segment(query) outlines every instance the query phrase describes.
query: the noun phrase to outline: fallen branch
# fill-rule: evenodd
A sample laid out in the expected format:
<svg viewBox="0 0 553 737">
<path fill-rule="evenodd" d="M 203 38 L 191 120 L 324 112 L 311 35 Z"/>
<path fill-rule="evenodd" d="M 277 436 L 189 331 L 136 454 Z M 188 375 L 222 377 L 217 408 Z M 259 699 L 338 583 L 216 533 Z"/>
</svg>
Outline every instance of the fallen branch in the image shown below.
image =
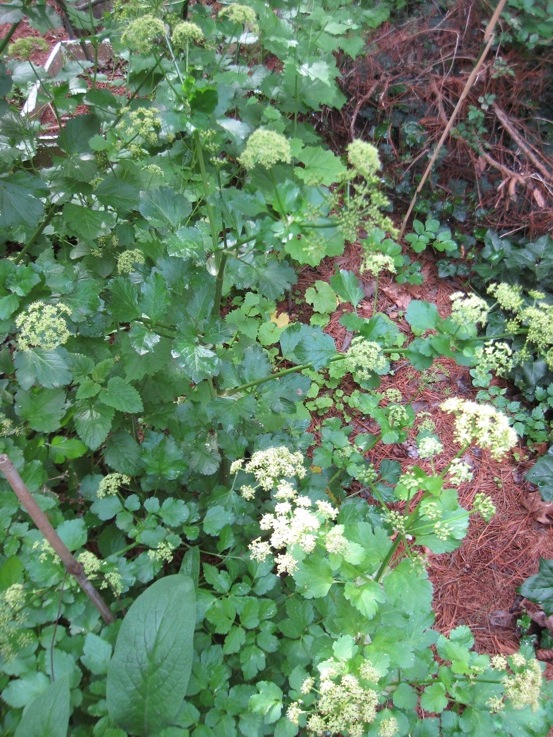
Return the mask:
<svg viewBox="0 0 553 737">
<path fill-rule="evenodd" d="M 520 148 L 539 171 L 548 181 L 553 182 L 553 175 L 541 161 L 537 158 L 528 145 L 520 135 L 509 119 L 507 115 L 496 103 L 492 104 L 492 108 L 502 126 L 505 128 L 513 140 Z"/>
<path fill-rule="evenodd" d="M 43 535 L 62 561 L 68 573 L 72 575 L 100 613 L 104 621 L 109 624 L 114 621 L 114 616 L 99 593 L 86 577 L 82 564 L 77 561 L 62 541 L 46 516 L 32 496 L 12 462 L 7 455 L 1 454 L 0 459 L 0 469 L 20 502 Z"/>
</svg>

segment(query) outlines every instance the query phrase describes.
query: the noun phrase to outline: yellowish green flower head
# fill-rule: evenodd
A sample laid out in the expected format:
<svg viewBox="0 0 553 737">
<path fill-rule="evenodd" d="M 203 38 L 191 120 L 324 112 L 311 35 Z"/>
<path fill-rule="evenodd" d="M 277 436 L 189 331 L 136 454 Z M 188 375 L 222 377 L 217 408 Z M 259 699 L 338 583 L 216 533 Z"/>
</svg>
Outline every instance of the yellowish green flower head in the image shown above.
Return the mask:
<svg viewBox="0 0 553 737">
<path fill-rule="evenodd" d="M 381 164 L 377 148 L 372 144 L 356 139 L 346 147 L 348 163 L 352 166 L 356 173 L 366 178 L 372 178 L 381 167 Z"/>
<path fill-rule="evenodd" d="M 248 139 L 245 150 L 239 158 L 241 165 L 248 170 L 252 169 L 256 166 L 260 166 L 264 168 L 269 169 L 279 162 L 290 163 L 292 158 L 291 146 L 288 140 L 282 135 L 274 131 L 263 129 L 257 129 Z"/>
<path fill-rule="evenodd" d="M 145 263 L 145 258 L 142 252 L 136 248 L 122 252 L 119 256 L 117 262 L 117 269 L 120 274 L 128 274 L 133 272 L 137 264 L 140 265 Z"/>
<path fill-rule="evenodd" d="M 71 335 L 64 316 L 71 316 L 71 309 L 63 303 L 49 304 L 43 301 L 37 301 L 30 304 L 27 309 L 16 318 L 15 323 L 19 333 L 17 337 L 17 346 L 19 350 L 28 350 L 32 348 L 40 348 L 46 350 L 54 350 L 67 342 Z"/>
<path fill-rule="evenodd" d="M 455 441 L 464 447 L 474 443 L 483 448 L 489 449 L 491 456 L 495 459 L 499 459 L 507 452 L 517 444 L 518 440 L 516 432 L 509 424 L 508 417 L 490 405 L 483 405 L 456 397 L 450 397 L 439 406 L 442 410 L 455 416 Z"/>
<path fill-rule="evenodd" d="M 372 341 L 368 341 L 361 336 L 354 338 L 348 351 L 345 360 L 345 364 L 347 369 L 358 383 L 367 381 L 372 377 L 373 373 L 382 374 L 386 373 L 389 367 L 389 363 L 379 344 Z"/>
<path fill-rule="evenodd" d="M 379 252 L 370 252 L 365 255 L 363 259 L 361 268 L 363 272 L 367 271 L 371 274 L 376 277 L 381 273 L 385 271 L 388 271 L 392 273 L 396 273 L 396 268 L 392 257 L 386 254 Z"/>
<path fill-rule="evenodd" d="M 18 58 L 24 60 L 29 60 L 33 53 L 47 51 L 49 47 L 45 39 L 41 37 L 24 37 L 16 40 L 8 46 L 7 52 L 8 56 Z"/>
<path fill-rule="evenodd" d="M 495 298 L 500 307 L 507 310 L 514 311 L 518 311 L 523 304 L 522 290 L 520 286 L 503 283 L 494 283 L 489 286 L 487 292 Z"/>
<path fill-rule="evenodd" d="M 346 734 L 352 737 L 361 737 L 366 733 L 367 725 L 373 722 L 377 714 L 378 696 L 374 690 L 361 684 L 359 678 L 349 672 L 338 677 L 331 668 L 321 676 L 318 692 L 319 697 L 307 722 L 307 728 L 309 732 L 321 737 L 328 734 Z M 340 664 L 336 663 L 336 669 L 340 669 Z"/>
<path fill-rule="evenodd" d="M 244 5 L 233 3 L 219 11 L 219 17 L 226 18 L 231 21 L 244 27 L 244 29 L 254 34 L 259 34 L 259 28 L 256 14 L 253 8 Z"/>
<path fill-rule="evenodd" d="M 130 484 L 131 478 L 126 475 L 118 473 L 112 473 L 105 476 L 100 482 L 97 494 L 98 498 L 102 498 L 108 496 L 116 495 L 122 486 Z"/>
<path fill-rule="evenodd" d="M 114 130 L 121 139 L 118 144 L 118 148 L 128 147 L 131 152 L 141 153 L 141 148 L 140 144 L 144 143 L 151 146 L 155 146 L 159 140 L 159 133 L 162 123 L 158 109 L 154 107 L 151 108 L 142 107 L 127 111 L 122 119 L 117 125 Z"/>
<path fill-rule="evenodd" d="M 472 506 L 472 512 L 479 514 L 488 523 L 493 517 L 495 515 L 496 509 L 495 505 L 490 497 L 482 493 L 477 493 L 474 498 Z"/>
<path fill-rule="evenodd" d="M 191 43 L 200 44 L 204 41 L 204 34 L 201 28 L 196 23 L 184 21 L 177 24 L 173 30 L 171 38 L 171 41 L 175 49 L 186 49 Z"/>
<path fill-rule="evenodd" d="M 122 40 L 129 50 L 142 55 L 148 55 L 165 37 L 165 26 L 162 20 L 152 15 L 148 14 L 131 21 L 123 33 Z"/>
</svg>

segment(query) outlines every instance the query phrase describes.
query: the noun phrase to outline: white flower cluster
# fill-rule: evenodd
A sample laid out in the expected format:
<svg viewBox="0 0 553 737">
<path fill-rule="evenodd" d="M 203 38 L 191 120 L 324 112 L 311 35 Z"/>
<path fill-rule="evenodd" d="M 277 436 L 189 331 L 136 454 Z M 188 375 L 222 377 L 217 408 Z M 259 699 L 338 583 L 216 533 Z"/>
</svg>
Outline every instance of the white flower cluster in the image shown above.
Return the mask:
<svg viewBox="0 0 553 737">
<path fill-rule="evenodd" d="M 117 494 L 121 486 L 130 484 L 131 480 L 130 477 L 124 474 L 116 473 L 111 473 L 102 478 L 99 484 L 97 493 L 97 497 L 100 498 Z"/>
<path fill-rule="evenodd" d="M 487 522 L 489 522 L 495 514 L 496 510 L 495 505 L 490 497 L 482 493 L 477 493 L 474 498 L 472 506 L 472 512 L 478 514 Z"/>
<path fill-rule="evenodd" d="M 258 486 L 265 490 L 269 490 L 275 487 L 278 480 L 295 478 L 302 479 L 306 473 L 303 455 L 299 452 L 291 452 L 286 446 L 278 446 L 254 452 L 250 460 L 245 463 L 242 459 L 236 460 L 231 464 L 230 473 L 235 474 L 242 469 L 255 477 Z M 282 482 L 279 498 L 284 499 L 295 496 L 295 490 L 288 482 Z M 251 486 L 245 486 L 241 491 L 244 498 L 253 498 L 252 494 L 256 490 Z"/>
<path fill-rule="evenodd" d="M 451 461 L 447 473 L 447 475 L 452 483 L 456 485 L 463 483 L 472 481 L 473 477 L 473 473 L 471 467 L 464 461 L 456 458 Z"/>
<path fill-rule="evenodd" d="M 316 704 L 316 711 L 311 714 L 307 721 L 307 730 L 315 735 L 340 734 L 347 734 L 351 737 L 361 737 L 366 731 L 366 726 L 374 721 L 377 712 L 378 698 L 377 692 L 370 688 L 363 686 L 355 675 L 347 673 L 337 677 L 332 669 L 322 675 L 318 691 L 320 696 Z M 337 682 L 333 678 L 338 678 Z"/>
<path fill-rule="evenodd" d="M 517 311 L 523 306 L 524 301 L 522 295 L 522 290 L 520 286 L 503 283 L 494 283 L 489 286 L 487 290 L 488 294 L 494 296 L 499 306 L 506 310 Z"/>
<path fill-rule="evenodd" d="M 318 540 L 318 533 L 323 524 L 337 516 L 338 512 L 329 502 L 317 501 L 315 507 L 308 497 L 298 495 L 294 490 L 294 496 L 289 496 L 286 501 L 280 501 L 276 504 L 274 513 L 267 513 L 260 519 L 260 529 L 271 532 L 268 542 L 258 538 L 249 545 L 250 555 L 253 560 L 262 561 L 273 555 L 279 574 L 287 573 L 292 574 L 298 566 L 297 554 L 301 551 L 307 553 L 313 552 Z M 348 542 L 343 536 L 343 526 L 337 525 L 327 533 L 325 542 L 328 552 L 343 553 L 348 550 Z"/>
<path fill-rule="evenodd" d="M 423 436 L 418 442 L 418 453 L 420 458 L 425 459 L 431 458 L 443 452 L 443 445 L 438 438 L 431 436 Z"/>
<path fill-rule="evenodd" d="M 379 252 L 369 252 L 364 256 L 361 268 L 362 272 L 368 271 L 371 274 L 376 277 L 384 271 L 388 271 L 392 273 L 396 273 L 396 268 L 392 257 L 386 254 Z"/>
<path fill-rule="evenodd" d="M 19 331 L 17 338 L 17 346 L 19 350 L 27 351 L 32 347 L 38 347 L 48 351 L 53 350 L 67 342 L 71 335 L 66 323 L 65 316 L 71 315 L 71 309 L 61 301 L 54 305 L 41 301 L 35 301 L 28 306 L 26 310 L 16 317 L 15 324 Z"/>
<path fill-rule="evenodd" d="M 499 342 L 495 343 L 488 343 L 476 350 L 475 355 L 477 362 L 475 369 L 476 375 L 484 377 L 489 372 L 493 372 L 500 376 L 504 376 L 508 374 L 513 367 L 514 362 L 512 350 L 508 344 L 504 342 Z"/>
<path fill-rule="evenodd" d="M 346 149 L 348 162 L 353 168 L 356 173 L 366 178 L 371 178 L 381 168 L 381 164 L 377 148 L 372 144 L 356 139 L 349 144 Z"/>
<path fill-rule="evenodd" d="M 88 578 L 93 578 L 97 576 L 104 576 L 100 584 L 100 589 L 106 589 L 110 587 L 116 596 L 120 596 L 124 590 L 122 576 L 118 571 L 112 568 L 112 570 L 106 570 L 111 564 L 99 558 L 90 551 L 86 550 L 77 555 L 77 560 L 83 567 L 84 574 Z"/>
<path fill-rule="evenodd" d="M 452 321 L 459 325 L 464 326 L 468 324 L 480 325 L 485 325 L 487 321 L 487 317 L 489 309 L 487 302 L 474 294 L 468 295 L 461 292 L 457 292 L 450 295 L 450 299 L 452 303 L 451 316 Z"/>
<path fill-rule="evenodd" d="M 257 165 L 267 169 L 271 168 L 278 162 L 291 163 L 292 153 L 290 143 L 283 135 L 274 131 L 265 129 L 256 129 L 248 139 L 245 149 L 239 159 L 239 161 L 244 168 L 248 170 L 252 169 Z"/>
<path fill-rule="evenodd" d="M 440 406 L 442 410 L 455 416 L 455 441 L 463 446 L 475 443 L 481 447 L 489 449 L 492 457 L 499 460 L 506 452 L 517 444 L 517 434 L 509 424 L 508 417 L 490 405 L 481 405 L 477 403 L 459 398 L 453 397 L 443 402 Z"/>
<path fill-rule="evenodd" d="M 515 653 L 507 659 L 503 656 L 494 656 L 491 660 L 492 667 L 497 670 L 506 670 L 509 666 L 513 672 L 504 676 L 502 682 L 504 689 L 504 698 L 496 697 L 487 702 L 490 709 L 495 712 L 501 711 L 504 707 L 505 700 L 509 701 L 514 708 L 518 710 L 529 707 L 534 711 L 538 710 L 540 700 L 542 681 L 542 670 L 538 661 L 534 659 L 528 659 L 520 653 Z"/>
</svg>

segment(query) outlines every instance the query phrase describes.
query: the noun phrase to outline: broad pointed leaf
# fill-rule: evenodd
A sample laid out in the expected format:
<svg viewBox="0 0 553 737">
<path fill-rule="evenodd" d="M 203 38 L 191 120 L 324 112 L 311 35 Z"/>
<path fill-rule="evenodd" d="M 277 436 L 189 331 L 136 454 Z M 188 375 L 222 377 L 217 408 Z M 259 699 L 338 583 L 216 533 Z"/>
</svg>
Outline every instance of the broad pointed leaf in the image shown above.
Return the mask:
<svg viewBox="0 0 553 737">
<path fill-rule="evenodd" d="M 70 711 L 70 693 L 68 677 L 60 677 L 27 706 L 15 733 L 15 737 L 66 737 L 69 723 Z"/>
</svg>

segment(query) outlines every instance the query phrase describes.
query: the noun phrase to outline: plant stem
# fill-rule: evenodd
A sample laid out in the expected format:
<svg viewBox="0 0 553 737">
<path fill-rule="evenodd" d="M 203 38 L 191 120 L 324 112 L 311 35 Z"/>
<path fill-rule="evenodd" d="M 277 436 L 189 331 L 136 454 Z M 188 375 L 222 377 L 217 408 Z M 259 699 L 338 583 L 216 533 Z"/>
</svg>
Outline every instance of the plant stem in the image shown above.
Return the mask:
<svg viewBox="0 0 553 737">
<path fill-rule="evenodd" d="M 20 20 L 12 24 L 10 29 L 8 33 L 0 42 L 0 53 L 1 55 L 9 43 L 15 32 L 21 23 L 22 21 Z"/>
<path fill-rule="evenodd" d="M 52 219 L 56 211 L 54 206 L 51 206 L 47 211 L 46 215 L 42 222 L 38 226 L 20 252 L 14 257 L 14 261 L 16 264 L 20 262 L 23 257 L 29 250 L 47 226 Z"/>
<path fill-rule="evenodd" d="M 66 569 L 77 581 L 82 589 L 100 613 L 104 621 L 108 624 L 114 621 L 114 616 L 101 596 L 85 575 L 83 567 L 71 553 L 60 538 L 45 514 L 40 508 L 7 455 L 1 454 L 0 459 L 0 469 L 20 502 L 40 531 L 62 561 Z"/>
</svg>

